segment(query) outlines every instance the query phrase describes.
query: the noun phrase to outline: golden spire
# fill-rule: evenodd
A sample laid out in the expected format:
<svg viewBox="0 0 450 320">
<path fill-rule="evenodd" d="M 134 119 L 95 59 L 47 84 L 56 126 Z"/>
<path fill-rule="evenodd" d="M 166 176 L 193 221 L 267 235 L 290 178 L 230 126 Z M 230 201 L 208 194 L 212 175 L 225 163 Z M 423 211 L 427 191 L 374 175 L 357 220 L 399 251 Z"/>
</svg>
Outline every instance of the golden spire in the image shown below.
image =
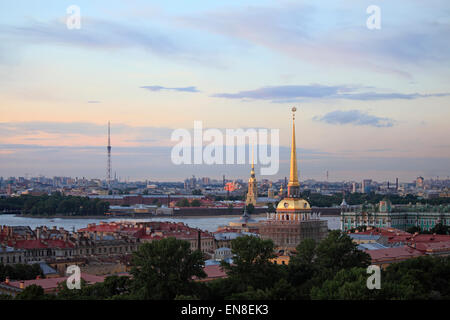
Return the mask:
<svg viewBox="0 0 450 320">
<path fill-rule="evenodd" d="M 254 164 L 254 144 L 252 144 L 252 162 L 251 173 L 251 177 L 253 178 L 255 177 Z"/>
<path fill-rule="evenodd" d="M 295 131 L 295 117 L 296 107 L 293 107 L 292 110 L 293 114 L 292 135 L 291 149 L 290 170 L 290 177 L 288 185 L 288 187 L 292 186 L 295 187 L 299 187 L 298 175 L 297 162 L 296 152 Z"/>
</svg>

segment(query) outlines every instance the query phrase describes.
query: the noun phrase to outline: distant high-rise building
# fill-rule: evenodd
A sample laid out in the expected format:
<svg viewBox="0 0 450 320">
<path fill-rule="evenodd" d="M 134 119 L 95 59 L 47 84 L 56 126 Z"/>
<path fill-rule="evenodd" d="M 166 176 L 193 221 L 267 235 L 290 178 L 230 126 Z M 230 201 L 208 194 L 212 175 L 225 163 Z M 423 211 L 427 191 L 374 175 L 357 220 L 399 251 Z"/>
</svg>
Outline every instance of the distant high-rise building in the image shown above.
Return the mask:
<svg viewBox="0 0 450 320">
<path fill-rule="evenodd" d="M 371 189 L 371 185 L 372 181 L 371 179 L 364 179 L 362 182 L 362 193 L 370 193 Z"/>
<path fill-rule="evenodd" d="M 399 181 L 397 176 L 396 181 L 396 189 L 398 192 L 399 186 Z"/>
<path fill-rule="evenodd" d="M 356 182 L 353 182 L 352 185 L 352 193 L 356 193 L 357 191 L 357 186 Z"/>
</svg>

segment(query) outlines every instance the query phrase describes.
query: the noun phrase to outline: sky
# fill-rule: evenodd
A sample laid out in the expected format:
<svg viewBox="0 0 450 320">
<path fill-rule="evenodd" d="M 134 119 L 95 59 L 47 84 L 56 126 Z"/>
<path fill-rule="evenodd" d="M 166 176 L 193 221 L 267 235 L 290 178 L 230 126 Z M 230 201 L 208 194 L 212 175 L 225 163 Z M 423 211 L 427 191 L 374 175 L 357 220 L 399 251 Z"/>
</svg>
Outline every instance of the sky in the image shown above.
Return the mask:
<svg viewBox="0 0 450 320">
<path fill-rule="evenodd" d="M 300 178 L 325 180 L 327 170 L 331 181 L 359 181 L 366 178 L 382 181 L 412 181 L 416 176 L 445 178 L 450 175 L 450 3 L 438 0 L 268 1 L 221 0 L 213 1 L 143 1 L 18 0 L 0 2 L 0 176 L 62 176 L 106 178 L 107 122 L 111 121 L 112 169 L 122 179 L 180 181 L 191 175 L 248 179 L 250 164 L 220 165 L 176 165 L 171 162 L 172 131 L 182 128 L 192 130 L 195 121 L 202 121 L 204 128 L 216 128 L 224 132 L 229 128 L 257 128 L 280 129 L 280 167 L 276 175 L 258 177 L 276 180 L 288 174 L 292 106 L 296 106 L 296 133 Z M 380 7 L 380 29 L 368 29 L 366 22 L 371 15 L 366 11 L 371 4 Z M 80 29 L 68 29 L 67 21 L 73 13 L 66 12 L 72 4 L 80 9 Z"/>
</svg>

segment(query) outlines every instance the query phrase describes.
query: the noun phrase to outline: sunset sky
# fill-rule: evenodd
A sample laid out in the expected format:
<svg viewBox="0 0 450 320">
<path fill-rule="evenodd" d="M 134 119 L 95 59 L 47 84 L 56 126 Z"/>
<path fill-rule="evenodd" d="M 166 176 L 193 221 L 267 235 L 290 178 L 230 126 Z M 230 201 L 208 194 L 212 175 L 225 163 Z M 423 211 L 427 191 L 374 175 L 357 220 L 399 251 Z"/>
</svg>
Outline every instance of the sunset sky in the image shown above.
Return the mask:
<svg viewBox="0 0 450 320">
<path fill-rule="evenodd" d="M 106 170 L 107 123 L 111 120 L 113 172 L 123 178 L 180 181 L 191 175 L 248 179 L 249 165 L 208 166 L 204 165 L 173 165 L 170 160 L 171 132 L 178 128 L 191 129 L 195 120 L 202 120 L 205 128 L 265 128 L 280 129 L 280 170 L 277 175 L 263 177 L 273 180 L 289 175 L 288 167 L 291 124 L 290 107 L 297 106 L 296 124 L 300 179 L 325 179 L 327 169 L 333 181 L 371 179 L 409 182 L 419 175 L 429 178 L 450 176 L 450 5 L 448 0 L 366 1 L 252 1 L 236 0 L 198 1 L 146 1 L 16 0 L 0 1 L 0 176 L 64 176 L 104 178 Z M 381 10 L 381 30 L 369 30 L 366 25 L 368 5 L 377 4 Z M 81 10 L 81 29 L 68 29 L 66 8 L 76 4 Z"/>
</svg>

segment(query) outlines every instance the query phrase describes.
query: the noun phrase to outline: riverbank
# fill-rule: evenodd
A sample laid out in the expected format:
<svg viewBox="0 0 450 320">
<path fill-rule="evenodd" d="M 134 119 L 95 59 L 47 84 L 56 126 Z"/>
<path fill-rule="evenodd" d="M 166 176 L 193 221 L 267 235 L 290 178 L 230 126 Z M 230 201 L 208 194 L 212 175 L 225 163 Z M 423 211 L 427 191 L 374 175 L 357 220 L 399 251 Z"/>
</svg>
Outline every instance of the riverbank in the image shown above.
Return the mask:
<svg viewBox="0 0 450 320">
<path fill-rule="evenodd" d="M 95 216 L 77 216 L 57 215 L 52 216 L 40 215 L 33 215 L 15 214 L 14 217 L 24 218 L 39 219 L 98 219 L 107 218 L 111 218 L 113 217 L 107 215 Z M 0 215 L 0 220 L 2 216 L 3 215 Z"/>
<path fill-rule="evenodd" d="M 121 219 L 141 219 L 164 218 L 166 217 L 171 219 L 176 218 L 213 218 L 217 217 L 224 218 L 235 218 L 241 215 L 227 213 L 227 214 L 206 215 L 202 214 L 189 214 L 163 215 L 141 214 L 113 215 L 91 216 L 78 216 L 56 215 L 52 216 L 38 215 L 21 215 L 23 214 L 8 215 L 21 218 L 42 219 L 106 219 L 112 219 L 116 220 Z M 266 217 L 266 213 L 260 213 L 258 214 L 252 214 L 251 217 Z M 3 215 L 0 213 L 0 220 Z M 3 216 L 8 216 L 6 214 Z"/>
</svg>

